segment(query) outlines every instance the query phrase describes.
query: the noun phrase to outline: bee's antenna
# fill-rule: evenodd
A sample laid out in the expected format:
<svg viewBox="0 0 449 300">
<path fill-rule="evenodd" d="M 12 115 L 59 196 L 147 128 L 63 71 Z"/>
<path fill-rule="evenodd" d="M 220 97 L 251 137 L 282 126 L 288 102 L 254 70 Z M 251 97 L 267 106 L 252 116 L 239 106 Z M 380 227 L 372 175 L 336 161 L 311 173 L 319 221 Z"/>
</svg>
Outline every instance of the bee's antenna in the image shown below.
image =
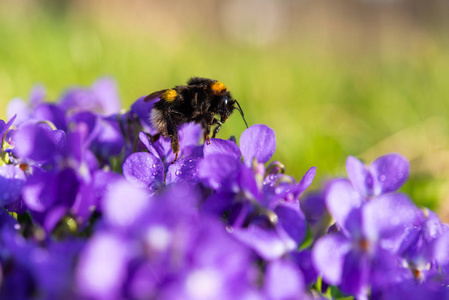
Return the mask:
<svg viewBox="0 0 449 300">
<path fill-rule="evenodd" d="M 237 108 L 239 111 L 244 121 L 247 128 L 248 128 L 248 125 L 245 119 L 244 114 L 237 100 L 234 99 L 238 106 L 238 108 Z"/>
</svg>

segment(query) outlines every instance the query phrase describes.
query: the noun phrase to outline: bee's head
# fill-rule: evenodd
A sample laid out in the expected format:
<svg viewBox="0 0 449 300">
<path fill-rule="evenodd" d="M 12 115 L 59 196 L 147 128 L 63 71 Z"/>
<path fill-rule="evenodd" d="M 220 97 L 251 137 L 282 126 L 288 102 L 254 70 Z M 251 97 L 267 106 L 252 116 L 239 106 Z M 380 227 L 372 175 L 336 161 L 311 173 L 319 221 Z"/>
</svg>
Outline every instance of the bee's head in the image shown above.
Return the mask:
<svg viewBox="0 0 449 300">
<path fill-rule="evenodd" d="M 244 114 L 237 100 L 233 99 L 229 93 L 226 94 L 221 97 L 221 106 L 220 110 L 221 120 L 224 123 L 233 111 L 235 109 L 237 109 L 240 113 L 244 121 L 247 128 L 248 128 L 248 125 L 245 119 Z M 234 105 L 237 104 L 237 106 Z"/>
<path fill-rule="evenodd" d="M 230 93 L 227 89 L 222 83 L 218 81 L 214 81 L 210 86 L 211 91 L 214 95 L 219 97 L 219 103 L 218 107 L 221 118 L 221 122 L 225 122 L 234 110 L 234 109 L 238 109 L 247 127 L 248 127 L 242 110 L 237 100 L 233 99 Z M 237 103 L 238 107 L 235 106 Z"/>
<path fill-rule="evenodd" d="M 220 97 L 219 112 L 221 119 L 222 122 L 225 122 L 234 110 L 235 101 L 228 92 L 226 92 Z"/>
</svg>

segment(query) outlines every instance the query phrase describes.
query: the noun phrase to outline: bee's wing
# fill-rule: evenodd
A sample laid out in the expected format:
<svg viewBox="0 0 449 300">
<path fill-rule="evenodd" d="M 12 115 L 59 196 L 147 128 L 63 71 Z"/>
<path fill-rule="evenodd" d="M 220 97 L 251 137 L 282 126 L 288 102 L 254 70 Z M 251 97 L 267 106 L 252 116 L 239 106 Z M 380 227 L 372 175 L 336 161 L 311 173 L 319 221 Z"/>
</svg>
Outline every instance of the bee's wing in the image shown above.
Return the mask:
<svg viewBox="0 0 449 300">
<path fill-rule="evenodd" d="M 160 98 L 161 95 L 166 91 L 168 90 L 166 89 L 164 90 L 162 90 L 154 92 L 145 97 L 143 101 L 146 102 L 148 102 L 154 100 L 158 98 Z"/>
</svg>

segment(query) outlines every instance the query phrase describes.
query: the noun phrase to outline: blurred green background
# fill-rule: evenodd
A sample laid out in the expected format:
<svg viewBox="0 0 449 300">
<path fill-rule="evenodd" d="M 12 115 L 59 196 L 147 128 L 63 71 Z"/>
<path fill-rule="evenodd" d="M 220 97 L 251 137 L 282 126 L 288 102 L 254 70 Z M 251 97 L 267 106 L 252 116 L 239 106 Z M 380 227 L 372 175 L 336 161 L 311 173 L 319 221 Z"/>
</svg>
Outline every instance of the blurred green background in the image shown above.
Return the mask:
<svg viewBox="0 0 449 300">
<path fill-rule="evenodd" d="M 164 1 L 70 0 L 0 0 L 0 86 L 1 118 L 6 118 L 6 105 L 12 97 L 27 98 L 31 88 L 36 82 L 46 85 L 49 100 L 56 100 L 69 85 L 89 86 L 99 76 L 108 75 L 116 79 L 123 105 L 126 109 L 139 97 L 157 90 L 185 83 L 190 76 L 210 77 L 224 82 L 241 105 L 249 124 L 264 123 L 276 130 L 277 150 L 274 158 L 287 165 L 287 172 L 299 179 L 310 166 L 317 166 L 319 172 L 313 186 L 317 188 L 330 176 L 345 175 L 344 165 L 347 155 L 354 155 L 368 162 L 385 153 L 400 152 L 412 161 L 412 177 L 404 188 L 417 203 L 437 210 L 445 221 L 449 221 L 449 120 L 449 2 L 441 0 L 382 0 L 283 1 L 265 0 L 170 0 Z M 221 130 L 219 137 L 239 136 L 245 127 L 240 115 L 236 112 Z"/>
</svg>

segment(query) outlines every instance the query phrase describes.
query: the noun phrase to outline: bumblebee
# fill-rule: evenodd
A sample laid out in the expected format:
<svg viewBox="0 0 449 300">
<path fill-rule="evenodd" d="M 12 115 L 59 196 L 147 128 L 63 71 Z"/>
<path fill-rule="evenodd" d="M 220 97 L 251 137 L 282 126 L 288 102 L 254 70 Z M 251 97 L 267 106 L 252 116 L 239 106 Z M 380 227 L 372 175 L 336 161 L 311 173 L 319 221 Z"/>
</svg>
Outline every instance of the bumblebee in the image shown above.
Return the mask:
<svg viewBox="0 0 449 300">
<path fill-rule="evenodd" d="M 219 81 L 206 78 L 194 77 L 189 79 L 186 86 L 182 85 L 169 89 L 157 91 L 145 97 L 143 101 L 151 101 L 159 98 L 160 100 L 155 103 L 150 114 L 150 120 L 154 127 L 159 132 L 151 138 L 155 142 L 161 135 L 171 138 L 171 147 L 175 157 L 173 163 L 178 159 L 179 151 L 179 145 L 178 130 L 179 126 L 185 123 L 194 122 L 200 124 L 204 130 L 204 141 L 210 144 L 210 138 L 211 126 L 217 125 L 213 131 L 212 139 L 216 136 L 222 126 L 235 109 L 239 111 L 245 123 L 246 127 L 248 127 L 242 110 L 237 100 L 233 99 L 230 93 L 224 84 Z M 216 118 L 216 114 L 220 116 L 220 120 Z"/>
</svg>

